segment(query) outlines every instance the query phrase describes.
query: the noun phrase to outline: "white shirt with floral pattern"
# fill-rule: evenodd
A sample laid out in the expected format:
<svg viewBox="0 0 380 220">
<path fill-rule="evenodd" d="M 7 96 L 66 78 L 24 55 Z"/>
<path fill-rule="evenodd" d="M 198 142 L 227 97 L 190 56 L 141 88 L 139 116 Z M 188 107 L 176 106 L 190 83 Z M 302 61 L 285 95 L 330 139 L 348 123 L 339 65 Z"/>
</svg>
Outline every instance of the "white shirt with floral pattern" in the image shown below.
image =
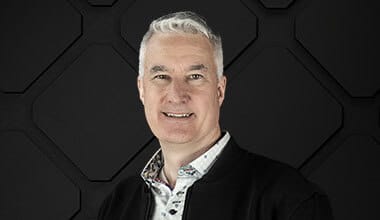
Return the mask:
<svg viewBox="0 0 380 220">
<path fill-rule="evenodd" d="M 184 211 L 185 200 L 188 188 L 193 185 L 193 183 L 207 173 L 214 163 L 226 145 L 230 138 L 230 135 L 227 131 L 221 139 L 207 151 L 187 165 L 180 167 L 174 189 L 171 189 L 166 183 L 166 178 L 161 168 L 164 166 L 164 162 L 160 148 L 148 162 L 142 172 L 141 175 L 144 180 L 150 187 L 155 199 L 155 208 L 153 212 L 152 220 L 178 220 L 182 219 L 183 209 Z"/>
</svg>

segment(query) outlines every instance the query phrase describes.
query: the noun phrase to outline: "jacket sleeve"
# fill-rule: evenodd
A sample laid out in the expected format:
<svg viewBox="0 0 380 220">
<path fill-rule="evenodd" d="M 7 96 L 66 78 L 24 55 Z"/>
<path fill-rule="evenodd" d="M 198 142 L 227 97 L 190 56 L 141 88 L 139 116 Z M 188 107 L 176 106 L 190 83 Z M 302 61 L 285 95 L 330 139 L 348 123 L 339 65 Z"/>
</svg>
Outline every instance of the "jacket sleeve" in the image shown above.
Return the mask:
<svg viewBox="0 0 380 220">
<path fill-rule="evenodd" d="M 327 196 L 319 193 L 314 193 L 311 197 L 305 200 L 299 204 L 299 205 L 294 211 L 290 217 L 289 220 L 334 220 L 333 215 L 329 200 Z"/>
</svg>

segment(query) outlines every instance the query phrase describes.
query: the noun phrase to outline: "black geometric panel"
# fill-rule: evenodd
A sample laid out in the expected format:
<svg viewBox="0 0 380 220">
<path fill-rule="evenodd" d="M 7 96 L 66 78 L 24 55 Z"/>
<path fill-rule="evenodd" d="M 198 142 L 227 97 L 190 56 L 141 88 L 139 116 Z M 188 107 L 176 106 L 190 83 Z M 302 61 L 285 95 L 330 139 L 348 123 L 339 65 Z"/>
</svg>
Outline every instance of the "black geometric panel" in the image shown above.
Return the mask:
<svg viewBox="0 0 380 220">
<path fill-rule="evenodd" d="M 94 45 L 89 48 L 38 98 L 34 105 L 34 119 L 37 124 L 65 153 L 81 170 L 90 180 L 110 180 L 117 172 L 142 146 L 150 136 L 143 113 L 143 107 L 138 97 L 136 82 L 137 74 L 128 64 L 112 47 L 104 45 Z"/>
<path fill-rule="evenodd" d="M 17 132 L 8 132 L 0 134 L 0 171 L 1 175 L 0 188 L 0 219 L 56 219 L 65 220 L 69 219 L 79 210 L 80 204 L 80 192 L 38 149 L 24 134 Z"/>
<path fill-rule="evenodd" d="M 349 138 L 338 150 L 325 161 L 320 168 L 311 175 L 311 179 L 322 187 L 330 196 L 330 200 L 332 204 L 334 213 L 336 219 L 354 220 L 361 219 L 378 219 L 374 217 L 380 215 L 378 214 L 380 191 L 380 174 L 379 170 L 380 164 L 380 146 L 374 140 L 369 137 L 361 136 L 355 136 Z"/>
<path fill-rule="evenodd" d="M 222 107 L 222 126 L 231 132 L 242 146 L 252 151 L 287 163 L 297 167 L 320 146 L 330 136 L 341 126 L 341 107 L 313 77 L 310 72 L 301 65 L 288 50 L 281 48 L 269 48 L 260 53 L 241 73 L 231 73 L 229 83 L 227 79 L 226 99 Z"/>
<path fill-rule="evenodd" d="M 93 6 L 111 6 L 118 0 L 88 0 L 89 4 Z"/>
<path fill-rule="evenodd" d="M 337 80 L 352 96 L 373 96 L 380 88 L 380 67 L 378 64 L 378 55 L 380 48 L 380 32 L 377 30 L 380 25 L 380 5 L 378 1 L 367 0 L 361 1 L 354 1 L 338 0 L 334 1 L 324 0 L 314 1 L 301 15 L 297 17 L 296 30 L 296 37 L 310 52 Z"/>
<path fill-rule="evenodd" d="M 155 1 L 141 0 L 134 3 L 127 11 L 122 18 L 122 34 L 125 40 L 137 51 L 138 51 L 142 37 L 148 29 L 149 23 L 154 19 L 171 12 L 191 10 L 206 18 L 208 23 L 214 31 L 220 31 L 223 40 L 224 58 L 224 64 L 227 65 L 251 42 L 256 38 L 256 18 L 254 14 L 240 2 L 232 0 L 220 1 L 206 1 L 202 0 L 186 1 L 167 0 L 161 1 Z"/>
<path fill-rule="evenodd" d="M 81 34 L 81 16 L 67 1 L 57 0 L 38 0 L 34 1 L 22 0 L 17 1 L 5 1 L 1 2 L 0 13 L 0 28 L 1 32 L 0 37 L 0 91 L 7 92 L 23 92 L 34 79 L 38 76 Z"/>
<path fill-rule="evenodd" d="M 295 0 L 260 0 L 260 1 L 266 8 L 270 8 L 277 9 L 290 7 L 288 6 Z"/>
</svg>

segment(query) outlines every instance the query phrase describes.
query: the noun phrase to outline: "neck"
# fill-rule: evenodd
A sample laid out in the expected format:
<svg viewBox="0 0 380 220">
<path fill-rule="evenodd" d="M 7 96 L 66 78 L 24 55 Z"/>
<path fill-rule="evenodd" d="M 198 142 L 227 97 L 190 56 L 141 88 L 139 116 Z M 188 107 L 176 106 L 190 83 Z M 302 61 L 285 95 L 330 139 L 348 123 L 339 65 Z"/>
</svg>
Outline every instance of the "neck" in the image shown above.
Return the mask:
<svg viewBox="0 0 380 220">
<path fill-rule="evenodd" d="M 166 177 L 171 188 L 175 187 L 178 171 L 181 167 L 188 164 L 197 158 L 209 149 L 210 149 L 222 134 L 219 127 L 214 131 L 199 140 L 195 142 L 183 143 L 179 144 L 175 143 L 169 143 L 160 141 L 162 152 L 164 159 L 164 173 Z"/>
</svg>

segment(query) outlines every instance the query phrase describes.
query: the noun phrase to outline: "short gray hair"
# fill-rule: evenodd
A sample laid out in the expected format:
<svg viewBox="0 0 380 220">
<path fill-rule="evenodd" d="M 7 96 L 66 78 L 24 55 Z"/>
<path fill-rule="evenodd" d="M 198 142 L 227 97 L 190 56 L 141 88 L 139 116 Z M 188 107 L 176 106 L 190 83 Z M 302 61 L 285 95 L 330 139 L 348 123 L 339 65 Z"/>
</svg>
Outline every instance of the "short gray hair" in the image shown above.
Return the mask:
<svg viewBox="0 0 380 220">
<path fill-rule="evenodd" d="M 139 78 L 143 77 L 144 71 L 144 65 L 146 49 L 146 45 L 148 41 L 153 35 L 153 34 L 158 32 L 163 33 L 176 33 L 197 34 L 201 34 L 205 36 L 209 41 L 213 47 L 214 51 L 214 57 L 218 79 L 223 76 L 223 58 L 222 43 L 220 35 L 214 33 L 211 29 L 207 24 L 205 20 L 195 13 L 190 11 L 184 11 L 182 12 L 178 12 L 165 15 L 151 22 L 148 30 L 145 34 L 142 40 L 140 45 L 139 58 Z"/>
</svg>

